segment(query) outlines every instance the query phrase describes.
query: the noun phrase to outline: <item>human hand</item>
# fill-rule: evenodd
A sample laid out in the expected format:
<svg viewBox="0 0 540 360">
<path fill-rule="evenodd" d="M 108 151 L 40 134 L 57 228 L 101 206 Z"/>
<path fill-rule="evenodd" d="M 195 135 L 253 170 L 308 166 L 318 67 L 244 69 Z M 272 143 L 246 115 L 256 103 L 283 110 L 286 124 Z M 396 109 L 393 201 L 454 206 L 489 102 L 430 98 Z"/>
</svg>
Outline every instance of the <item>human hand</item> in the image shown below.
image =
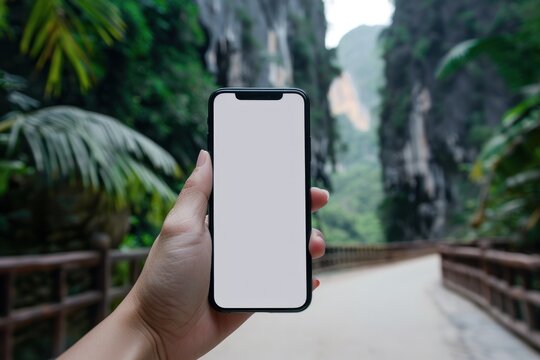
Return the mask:
<svg viewBox="0 0 540 360">
<path fill-rule="evenodd" d="M 152 356 L 160 358 L 176 358 L 189 359 L 201 356 L 210 350 L 239 327 L 252 314 L 248 313 L 228 313 L 218 312 L 211 307 L 208 301 L 212 246 L 206 216 L 208 200 L 212 186 L 212 166 L 209 154 L 205 151 L 201 151 L 195 169 L 185 184 L 173 208 L 165 219 L 161 232 L 152 247 L 142 272 L 133 289 L 110 317 L 117 317 L 116 324 L 124 322 L 135 335 L 123 337 L 130 338 L 138 336 L 150 346 Z M 313 258 L 321 257 L 326 249 L 321 231 L 313 229 L 308 247 Z M 329 195 L 327 191 L 312 187 L 311 192 L 312 211 L 316 211 L 326 205 Z M 313 282 L 313 289 L 320 285 L 316 278 Z M 105 330 L 101 330 L 101 338 L 105 337 Z"/>
</svg>

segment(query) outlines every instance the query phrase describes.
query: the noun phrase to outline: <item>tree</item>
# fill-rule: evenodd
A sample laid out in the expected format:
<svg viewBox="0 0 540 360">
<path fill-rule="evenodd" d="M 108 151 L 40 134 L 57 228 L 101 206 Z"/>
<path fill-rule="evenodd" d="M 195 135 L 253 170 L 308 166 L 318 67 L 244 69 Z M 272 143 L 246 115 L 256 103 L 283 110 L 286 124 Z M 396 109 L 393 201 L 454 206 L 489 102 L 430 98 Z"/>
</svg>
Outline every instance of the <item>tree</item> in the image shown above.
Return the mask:
<svg viewBox="0 0 540 360">
<path fill-rule="evenodd" d="M 89 193 L 100 199 L 100 211 L 129 208 L 157 226 L 175 197 L 175 193 L 161 176 L 178 178 L 181 173 L 179 165 L 171 155 L 153 141 L 112 117 L 72 106 L 55 105 L 64 101 L 61 85 L 72 90 L 76 78 L 80 89 L 86 91 L 97 84 L 100 65 L 107 48 L 124 35 L 125 24 L 120 15 L 120 8 L 113 1 L 63 0 L 38 0 L 29 7 L 21 2 L 7 8 L 4 1 L 0 2 L 0 35 L 4 44 L 20 43 L 20 51 L 37 59 L 37 69 L 43 72 L 45 64 L 50 64 L 45 85 L 46 93 L 57 96 L 39 101 L 23 93 L 29 83 L 25 78 L 0 71 L 0 96 L 4 115 L 0 117 L 0 151 L 3 155 L 0 164 L 0 197 L 11 186 L 26 188 L 28 192 L 48 187 L 51 192 L 69 188 L 85 197 Z M 16 61 L 16 68 L 29 74 L 32 70 Z M 31 75 L 31 85 L 41 84 L 41 79 Z M 0 230 L 5 230 L 6 217 L 0 217 Z M 72 65 L 64 68 L 64 58 Z M 49 106 L 35 110 L 44 102 Z M 69 97 L 79 91 L 68 91 Z M 2 211 L 10 211 L 3 203 Z M 8 60 L 18 55 L 11 53 Z M 30 198 L 29 208 L 34 208 Z M 23 23 L 24 31 L 20 30 Z"/>
<path fill-rule="evenodd" d="M 481 56 L 486 56 L 496 64 L 502 76 L 522 100 L 506 113 L 498 130 L 485 144 L 470 174 L 472 179 L 482 184 L 481 194 L 477 210 L 470 223 L 482 233 L 504 235 L 513 233 L 518 229 L 527 239 L 537 238 L 540 234 L 540 154 L 538 150 L 540 146 L 540 10 L 536 1 L 524 0 L 519 2 L 512 8 L 522 21 L 516 30 L 508 32 L 502 35 L 468 40 L 457 45 L 443 58 L 437 72 L 438 77 L 442 79 L 447 78 L 470 62 Z"/>
</svg>

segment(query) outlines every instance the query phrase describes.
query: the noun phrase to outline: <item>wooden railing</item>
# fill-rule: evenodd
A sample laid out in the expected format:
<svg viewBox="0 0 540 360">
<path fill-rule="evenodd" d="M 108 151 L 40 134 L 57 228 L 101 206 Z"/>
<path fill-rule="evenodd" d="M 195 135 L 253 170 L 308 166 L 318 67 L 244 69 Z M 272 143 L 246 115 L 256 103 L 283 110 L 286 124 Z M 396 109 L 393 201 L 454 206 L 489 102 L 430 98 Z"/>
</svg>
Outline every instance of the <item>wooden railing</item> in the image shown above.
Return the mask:
<svg viewBox="0 0 540 360">
<path fill-rule="evenodd" d="M 125 251 L 109 249 L 107 237 L 95 242 L 97 251 L 81 251 L 44 255 L 14 256 L 0 257 L 0 287 L 2 295 L 0 299 L 0 359 L 12 359 L 14 331 L 34 323 L 49 319 L 53 319 L 52 338 L 52 355 L 57 356 L 67 347 L 66 337 L 67 331 L 66 317 L 71 313 L 84 308 L 93 308 L 91 324 L 97 324 L 111 311 L 111 303 L 122 298 L 127 294 L 139 275 L 148 253 L 149 249 L 137 249 Z M 334 269 L 399 260 L 434 252 L 437 248 L 431 243 L 416 242 L 385 245 L 328 246 L 324 257 L 313 262 L 314 271 L 319 272 L 326 269 Z M 52 287 L 53 298 L 51 302 L 20 308 L 14 308 L 15 296 L 15 278 L 30 273 L 47 273 L 52 279 Z M 87 269 L 93 279 L 90 289 L 69 296 L 66 278 L 70 273 L 79 269 Z M 119 287 L 112 286 L 112 269 L 115 264 L 122 261 L 128 263 L 129 283 Z"/>
<path fill-rule="evenodd" d="M 471 300 L 483 308 L 498 321 L 540 351 L 540 256 L 515 253 L 491 249 L 485 246 L 479 247 L 442 245 L 439 249 L 442 260 L 442 269 L 444 285 Z"/>
<path fill-rule="evenodd" d="M 42 320 L 53 319 L 52 338 L 52 352 L 53 356 L 60 354 L 66 347 L 66 318 L 68 314 L 79 309 L 92 306 L 94 310 L 92 324 L 98 324 L 110 311 L 111 302 L 121 299 L 127 294 L 140 273 L 143 263 L 147 256 L 149 249 L 131 250 L 127 252 L 109 249 L 106 237 L 97 241 L 97 251 L 80 251 L 56 254 L 0 257 L 0 287 L 2 295 L 0 299 L 0 359 L 11 359 L 13 348 L 13 333 L 17 329 Z M 47 272 L 52 278 L 53 290 L 53 302 L 22 308 L 14 308 L 15 294 L 15 288 L 14 283 L 17 276 L 37 272 Z M 68 296 L 68 288 L 66 280 L 68 273 L 81 268 L 92 269 L 93 283 L 92 289 Z M 128 263 L 130 278 L 130 284 L 120 287 L 111 287 L 111 269 L 114 264 L 123 260 Z"/>
<path fill-rule="evenodd" d="M 436 252 L 436 245 L 432 242 L 418 241 L 416 242 L 407 242 L 384 244 L 360 245 L 338 246 L 331 246 L 327 247 L 324 257 L 313 262 L 313 271 L 317 272 L 325 270 L 340 269 L 351 267 L 381 263 L 387 263 L 393 261 L 401 260 Z"/>
</svg>

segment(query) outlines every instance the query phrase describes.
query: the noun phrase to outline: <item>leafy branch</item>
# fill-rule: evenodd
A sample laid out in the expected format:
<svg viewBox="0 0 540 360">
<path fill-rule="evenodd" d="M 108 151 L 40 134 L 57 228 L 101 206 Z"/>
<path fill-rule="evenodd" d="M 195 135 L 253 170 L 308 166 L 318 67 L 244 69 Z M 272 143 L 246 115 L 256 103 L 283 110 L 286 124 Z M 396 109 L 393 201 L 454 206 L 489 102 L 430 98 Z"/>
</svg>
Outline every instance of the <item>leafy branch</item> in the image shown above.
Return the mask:
<svg viewBox="0 0 540 360">
<path fill-rule="evenodd" d="M 151 168 L 165 175 L 176 177 L 180 175 L 180 169 L 171 155 L 151 140 L 108 116 L 91 112 L 68 106 L 56 106 L 39 110 L 28 114 L 18 113 L 13 114 L 0 123 L 0 131 L 10 131 L 7 143 L 7 152 L 8 158 L 18 151 L 20 146 L 27 144 L 37 171 L 48 183 L 63 179 L 76 178 L 80 179 L 84 187 L 98 191 L 104 191 L 111 195 L 119 205 L 126 204 L 130 196 L 129 191 L 132 187 L 143 188 L 146 192 L 158 194 L 166 203 L 174 200 L 175 194 L 169 187 Z"/>
<path fill-rule="evenodd" d="M 48 63 L 50 63 L 45 90 L 46 94 L 58 95 L 61 91 L 61 79 L 65 61 L 69 62 L 76 74 L 82 91 L 88 90 L 93 82 L 92 64 L 89 59 L 94 49 L 94 39 L 97 38 L 109 45 L 123 37 L 125 25 L 120 15 L 119 9 L 112 2 L 105 0 L 36 0 L 24 29 L 20 46 L 21 52 L 36 59 L 36 67 L 39 71 Z"/>
</svg>

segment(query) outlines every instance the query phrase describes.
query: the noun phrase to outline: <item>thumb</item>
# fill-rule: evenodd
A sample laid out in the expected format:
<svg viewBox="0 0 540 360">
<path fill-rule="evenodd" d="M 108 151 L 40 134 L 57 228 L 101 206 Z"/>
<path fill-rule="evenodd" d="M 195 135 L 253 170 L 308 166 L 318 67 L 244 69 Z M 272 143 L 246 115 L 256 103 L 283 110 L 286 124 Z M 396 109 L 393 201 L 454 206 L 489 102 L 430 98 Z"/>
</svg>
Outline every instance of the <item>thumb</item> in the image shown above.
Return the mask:
<svg viewBox="0 0 540 360">
<path fill-rule="evenodd" d="M 183 188 L 173 208 L 168 214 L 163 226 L 162 233 L 163 236 L 174 235 L 185 232 L 194 231 L 201 231 L 205 225 L 205 216 L 207 211 L 208 201 L 212 187 L 212 165 L 209 153 L 207 151 L 201 150 L 198 157 L 196 167 L 185 183 Z"/>
</svg>

